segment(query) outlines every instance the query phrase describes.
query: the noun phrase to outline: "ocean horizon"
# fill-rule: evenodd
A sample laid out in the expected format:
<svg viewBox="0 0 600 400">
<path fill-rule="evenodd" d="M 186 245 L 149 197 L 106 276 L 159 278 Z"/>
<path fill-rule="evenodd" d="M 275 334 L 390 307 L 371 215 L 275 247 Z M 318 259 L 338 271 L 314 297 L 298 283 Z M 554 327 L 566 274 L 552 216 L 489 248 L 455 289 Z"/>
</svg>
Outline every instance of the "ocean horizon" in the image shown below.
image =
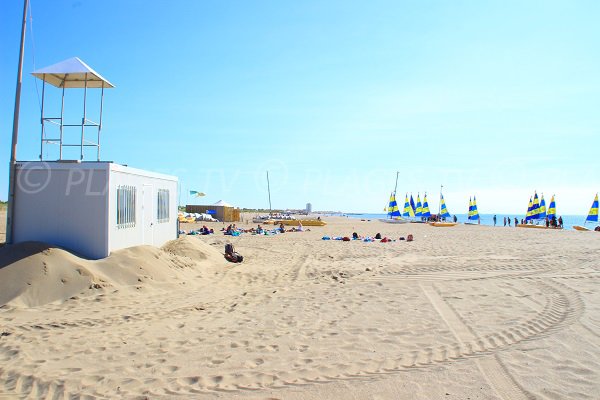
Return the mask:
<svg viewBox="0 0 600 400">
<path fill-rule="evenodd" d="M 504 217 L 511 219 L 511 227 L 514 227 L 514 218 L 518 216 L 519 220 L 525 216 L 503 214 L 481 214 L 480 213 L 481 225 L 490 226 L 494 226 L 493 216 L 496 215 L 497 219 L 496 227 L 504 227 Z M 583 226 L 587 215 L 562 215 L 564 229 L 572 230 L 574 225 L 579 225 Z M 387 218 L 389 214 L 385 213 L 342 213 L 341 215 L 351 218 L 364 219 L 374 219 Z M 463 223 L 468 221 L 468 214 L 451 214 L 456 215 L 458 223 Z M 588 227 L 592 228 L 598 224 L 588 224 Z"/>
</svg>

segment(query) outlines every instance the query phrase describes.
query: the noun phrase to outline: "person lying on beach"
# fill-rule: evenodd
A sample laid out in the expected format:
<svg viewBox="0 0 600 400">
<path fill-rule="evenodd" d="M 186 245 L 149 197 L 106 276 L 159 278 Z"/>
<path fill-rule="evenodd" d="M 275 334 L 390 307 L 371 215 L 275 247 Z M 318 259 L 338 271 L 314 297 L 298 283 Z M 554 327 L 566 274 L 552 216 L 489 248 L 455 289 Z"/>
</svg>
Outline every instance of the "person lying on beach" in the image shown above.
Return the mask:
<svg viewBox="0 0 600 400">
<path fill-rule="evenodd" d="M 283 223 L 281 223 L 279 229 L 281 233 L 284 233 L 285 232 L 285 228 Z"/>
<path fill-rule="evenodd" d="M 241 263 L 243 260 L 243 256 L 236 252 L 232 244 L 228 242 L 225 246 L 225 253 L 224 255 L 226 260 L 230 262 L 237 263 Z"/>
</svg>

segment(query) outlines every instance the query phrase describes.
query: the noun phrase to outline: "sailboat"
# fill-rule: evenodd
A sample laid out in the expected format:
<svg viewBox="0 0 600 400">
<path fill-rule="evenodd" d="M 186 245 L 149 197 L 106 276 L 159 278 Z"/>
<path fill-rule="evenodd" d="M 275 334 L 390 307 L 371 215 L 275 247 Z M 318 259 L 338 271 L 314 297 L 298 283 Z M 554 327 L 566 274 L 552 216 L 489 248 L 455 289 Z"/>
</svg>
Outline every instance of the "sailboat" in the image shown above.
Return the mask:
<svg viewBox="0 0 600 400">
<path fill-rule="evenodd" d="M 451 215 L 448 210 L 442 193 L 440 192 L 440 212 L 438 213 L 438 217 L 443 219 L 442 220 L 430 222 L 430 225 L 438 227 L 449 227 L 457 225 L 457 223 L 455 222 L 445 222 L 445 219 L 451 217 Z"/>
<path fill-rule="evenodd" d="M 468 221 L 464 223 L 470 225 L 480 224 L 480 216 L 478 212 L 476 201 L 476 197 L 474 196 L 473 195 L 473 200 L 469 199 Z M 477 223 L 473 222 L 477 220 Z"/>
<path fill-rule="evenodd" d="M 598 195 L 597 193 L 594 199 L 594 200 L 586 218 L 584 225 L 588 222 L 594 222 L 598 223 L 598 216 L 599 204 Z M 584 226 L 582 226 L 577 225 L 572 227 L 576 230 L 583 231 L 588 231 L 592 230 Z"/>
<path fill-rule="evenodd" d="M 417 202 L 415 208 L 415 220 L 411 221 L 413 223 L 424 223 L 423 216 L 423 208 L 420 197 L 420 195 L 418 192 L 417 198 Z"/>
<path fill-rule="evenodd" d="M 402 218 L 397 204 L 396 197 L 397 185 L 398 181 L 399 171 L 397 171 L 395 187 L 393 192 L 391 193 L 388 208 L 388 218 L 382 219 L 378 219 L 382 222 L 391 223 L 406 223 L 410 222 L 409 220 Z"/>
<path fill-rule="evenodd" d="M 556 211 L 555 196 L 553 195 L 551 199 L 549 207 L 548 206 L 547 216 L 549 219 L 550 220 L 554 220 L 552 219 L 556 218 Z"/>
<path fill-rule="evenodd" d="M 550 206 L 547 213 L 545 200 L 543 194 L 540 199 L 535 191 L 533 198 L 530 198 L 525 220 L 525 224 L 517 224 L 517 227 L 524 228 L 547 229 L 562 229 L 561 227 L 551 226 L 544 223 L 540 224 L 540 221 L 544 221 L 547 219 L 551 221 L 556 214 L 554 195 L 551 200 Z"/>
<path fill-rule="evenodd" d="M 405 217 L 407 217 L 414 218 L 415 216 L 414 210 L 411 205 L 407 194 L 406 193 L 405 200 L 402 216 Z"/>
<path fill-rule="evenodd" d="M 427 197 L 427 193 L 425 193 L 424 196 L 423 203 L 422 207 L 421 214 L 422 219 L 426 220 L 431 217 L 431 214 L 429 208 Z"/>
<path fill-rule="evenodd" d="M 407 223 L 411 221 L 402 218 L 396 201 L 395 192 L 392 192 L 390 196 L 389 204 L 387 209 L 389 218 L 380 219 L 380 221 L 388 223 Z"/>
</svg>

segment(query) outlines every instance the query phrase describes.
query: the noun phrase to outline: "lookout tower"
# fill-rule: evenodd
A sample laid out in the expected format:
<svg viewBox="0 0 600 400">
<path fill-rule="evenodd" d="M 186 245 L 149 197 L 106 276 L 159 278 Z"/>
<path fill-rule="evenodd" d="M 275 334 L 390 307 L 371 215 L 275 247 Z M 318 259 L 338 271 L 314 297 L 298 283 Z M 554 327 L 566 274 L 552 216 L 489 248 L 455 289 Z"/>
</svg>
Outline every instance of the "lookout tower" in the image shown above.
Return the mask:
<svg viewBox="0 0 600 400">
<path fill-rule="evenodd" d="M 34 71 L 32 75 L 42 80 L 41 125 L 40 160 L 44 161 L 44 146 L 50 144 L 59 144 L 59 160 L 63 161 L 63 147 L 80 147 L 79 161 L 84 161 L 84 147 L 96 147 L 96 161 L 100 161 L 100 136 L 102 128 L 102 115 L 104 99 L 104 88 L 115 88 L 111 83 L 78 58 L 74 57 L 50 66 Z M 83 89 L 83 113 L 80 123 L 65 123 L 65 89 Z M 46 83 L 62 90 L 60 116 L 45 116 Z M 97 122 L 88 118 L 88 89 L 101 89 L 99 107 L 99 118 Z M 65 141 L 65 130 L 77 129 L 80 133 L 80 140 L 73 142 Z"/>
<path fill-rule="evenodd" d="M 37 241 L 63 247 L 80 255 L 94 259 L 107 257 L 111 251 L 144 244 L 158 246 L 177 237 L 177 203 L 178 181 L 177 177 L 137 169 L 107 161 L 100 161 L 100 136 L 102 128 L 102 112 L 104 89 L 115 87 L 78 58 L 73 58 L 36 71 L 32 74 L 44 82 L 42 93 L 40 161 L 16 161 L 15 166 L 15 184 L 12 234 L 14 243 Z M 65 89 L 83 89 L 83 115 L 79 123 L 66 123 L 73 115 L 65 116 Z M 62 90 L 60 117 L 50 117 L 45 114 L 46 92 L 46 83 Z M 44 161 L 44 146 L 57 143 L 59 150 L 58 159 Z M 97 123 L 87 117 L 89 103 L 99 105 L 99 117 Z M 71 147 L 79 150 L 79 159 L 65 158 L 64 149 Z M 96 159 L 84 160 L 85 148 L 96 148 Z M 99 102 L 87 97 L 89 89 L 101 89 Z M 75 133 L 64 134 L 67 129 L 76 129 Z"/>
</svg>

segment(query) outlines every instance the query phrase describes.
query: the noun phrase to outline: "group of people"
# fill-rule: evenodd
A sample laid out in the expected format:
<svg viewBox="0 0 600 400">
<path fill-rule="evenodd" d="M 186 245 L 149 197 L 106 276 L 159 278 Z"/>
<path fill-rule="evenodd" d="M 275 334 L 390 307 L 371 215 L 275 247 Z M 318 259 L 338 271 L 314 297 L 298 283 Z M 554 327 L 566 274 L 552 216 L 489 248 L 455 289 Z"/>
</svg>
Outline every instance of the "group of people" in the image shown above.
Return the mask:
<svg viewBox="0 0 600 400">
<path fill-rule="evenodd" d="M 552 218 L 548 218 L 546 215 L 545 222 L 546 227 L 563 228 L 563 220 L 560 215 L 557 220 L 556 216 L 552 216 Z M 508 224 L 509 228 L 514 220 L 514 226 L 517 227 L 519 223 L 519 219 L 515 216 L 513 221 L 510 217 L 504 217 L 503 220 L 505 228 Z M 520 224 L 524 225 L 528 223 L 533 224 L 533 220 L 527 221 L 525 219 L 521 219 Z M 493 217 L 494 227 L 497 223 L 497 217 L 495 214 Z"/>
</svg>

